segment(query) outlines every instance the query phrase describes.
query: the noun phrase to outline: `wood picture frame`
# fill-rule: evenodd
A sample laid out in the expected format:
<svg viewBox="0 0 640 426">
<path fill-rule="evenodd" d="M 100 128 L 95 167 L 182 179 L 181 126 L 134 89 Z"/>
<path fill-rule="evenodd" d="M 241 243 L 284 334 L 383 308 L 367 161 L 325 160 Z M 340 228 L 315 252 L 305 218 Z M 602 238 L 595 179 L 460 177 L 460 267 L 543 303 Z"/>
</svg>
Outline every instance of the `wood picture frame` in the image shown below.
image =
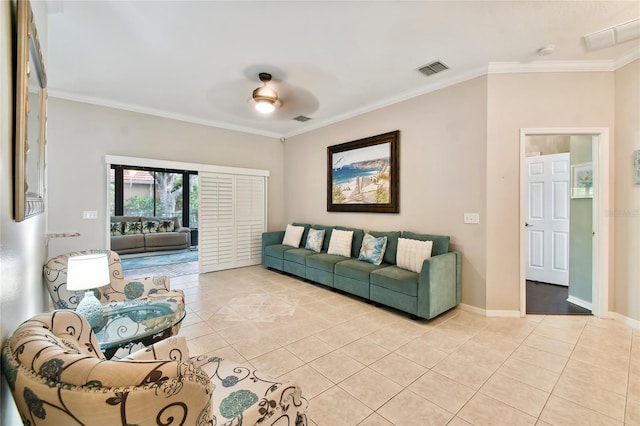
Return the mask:
<svg viewBox="0 0 640 426">
<path fill-rule="evenodd" d="M 383 213 L 399 213 L 399 130 L 327 147 L 327 212 L 360 212 Z"/>
<path fill-rule="evenodd" d="M 16 62 L 15 105 L 14 186 L 14 219 L 19 222 L 44 212 L 45 208 L 45 168 L 46 146 L 46 120 L 47 80 L 42 53 L 31 6 L 29 0 L 17 0 Z"/>
</svg>

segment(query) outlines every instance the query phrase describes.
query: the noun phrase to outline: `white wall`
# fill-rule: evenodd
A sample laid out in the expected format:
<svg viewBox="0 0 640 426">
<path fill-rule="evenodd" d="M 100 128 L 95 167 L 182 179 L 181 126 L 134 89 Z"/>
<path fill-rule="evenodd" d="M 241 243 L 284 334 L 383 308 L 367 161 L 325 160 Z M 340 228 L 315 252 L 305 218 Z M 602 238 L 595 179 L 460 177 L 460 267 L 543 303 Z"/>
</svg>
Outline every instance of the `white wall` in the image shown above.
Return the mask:
<svg viewBox="0 0 640 426">
<path fill-rule="evenodd" d="M 45 257 L 45 215 L 43 214 L 18 223 L 13 220 L 13 168 L 12 164 L 13 148 L 13 97 L 10 89 L 14 81 L 12 66 L 12 48 L 11 44 L 13 27 L 14 2 L 2 1 L 0 5 L 0 313 L 0 341 L 3 347 L 6 340 L 20 323 L 38 313 L 43 312 L 48 304 L 48 295 L 45 291 L 42 281 L 42 267 Z M 22 424 L 5 379 L 2 375 L 1 402 L 1 424 L 11 425 Z M 47 18 L 45 4 L 35 3 L 33 9 L 46 63 L 46 30 Z"/>
<path fill-rule="evenodd" d="M 270 170 L 268 186 L 268 225 L 273 228 L 283 227 L 283 144 L 277 139 L 225 130 L 137 113 L 58 99 L 49 98 L 49 162 L 48 166 L 49 204 L 49 229 L 53 232 L 79 232 L 81 237 L 52 240 L 49 251 L 53 254 L 88 248 L 107 247 L 105 222 L 107 217 L 105 154 L 149 158 L 193 163 Z M 98 220 L 82 220 L 83 210 L 97 210 Z"/>
<path fill-rule="evenodd" d="M 616 288 L 613 297 L 615 311 L 640 323 L 640 185 L 633 185 L 632 168 L 632 152 L 640 149 L 640 60 L 637 60 L 615 72 L 615 106 L 616 110 L 615 125 L 615 196 L 614 209 L 611 215 L 614 226 L 615 255 L 614 270 L 614 281 Z"/>
<path fill-rule="evenodd" d="M 487 189 L 487 299 L 486 310 L 509 311 L 519 311 L 519 257 L 520 253 L 519 192 L 519 128 L 584 127 L 606 127 L 612 129 L 614 125 L 614 76 L 612 72 L 585 72 L 581 73 L 547 73 L 497 74 L 488 76 Z"/>
<path fill-rule="evenodd" d="M 461 251 L 463 256 L 462 284 L 462 302 L 470 305 L 484 307 L 485 291 L 485 228 L 486 130 L 486 77 L 481 77 L 344 121 L 328 127 L 290 138 L 285 142 L 285 220 L 320 224 L 349 226 L 378 231 L 407 230 L 417 232 L 450 235 L 453 248 Z M 400 129 L 400 214 L 329 213 L 326 209 L 327 161 L 327 147 L 333 145 L 383 133 Z M 463 212 L 480 212 L 481 223 L 477 225 L 462 224 Z"/>
</svg>

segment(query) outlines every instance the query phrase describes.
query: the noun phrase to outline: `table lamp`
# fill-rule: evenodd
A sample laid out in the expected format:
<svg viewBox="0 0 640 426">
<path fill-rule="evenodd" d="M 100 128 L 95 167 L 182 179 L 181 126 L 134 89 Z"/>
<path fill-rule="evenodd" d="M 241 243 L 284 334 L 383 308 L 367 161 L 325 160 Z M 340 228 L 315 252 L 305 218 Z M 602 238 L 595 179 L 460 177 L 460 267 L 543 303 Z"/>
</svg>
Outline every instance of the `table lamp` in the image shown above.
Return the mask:
<svg viewBox="0 0 640 426">
<path fill-rule="evenodd" d="M 73 256 L 68 259 L 67 272 L 67 289 L 72 291 L 87 290 L 83 298 L 77 306 L 76 312 L 84 316 L 93 329 L 101 324 L 102 320 L 102 305 L 91 290 L 92 289 L 103 286 L 110 283 L 108 260 L 106 254 L 90 254 L 88 255 Z"/>
</svg>

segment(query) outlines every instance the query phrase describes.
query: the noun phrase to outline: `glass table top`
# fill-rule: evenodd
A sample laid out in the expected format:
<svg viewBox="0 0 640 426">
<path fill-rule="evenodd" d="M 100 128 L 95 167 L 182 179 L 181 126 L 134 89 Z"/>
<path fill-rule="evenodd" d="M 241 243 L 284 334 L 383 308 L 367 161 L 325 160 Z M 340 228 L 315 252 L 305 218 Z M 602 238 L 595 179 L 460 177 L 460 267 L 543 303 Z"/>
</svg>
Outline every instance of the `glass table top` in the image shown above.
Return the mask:
<svg viewBox="0 0 640 426">
<path fill-rule="evenodd" d="M 152 337 L 165 333 L 181 321 L 185 315 L 184 309 L 175 302 L 166 300 L 136 300 L 132 301 L 110 303 L 103 306 L 103 320 L 99 327 L 94 329 L 95 334 L 102 350 L 117 347 L 132 342 L 145 341 L 145 338 Z"/>
</svg>

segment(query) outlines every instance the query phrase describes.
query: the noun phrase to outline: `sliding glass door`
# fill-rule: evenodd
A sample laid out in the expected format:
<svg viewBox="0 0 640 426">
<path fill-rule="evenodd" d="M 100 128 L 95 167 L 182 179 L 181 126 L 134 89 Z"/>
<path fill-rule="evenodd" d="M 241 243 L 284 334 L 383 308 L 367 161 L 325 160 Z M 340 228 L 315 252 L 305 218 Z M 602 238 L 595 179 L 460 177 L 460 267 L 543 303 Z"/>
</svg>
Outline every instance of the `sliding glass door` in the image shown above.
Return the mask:
<svg viewBox="0 0 640 426">
<path fill-rule="evenodd" d="M 172 170 L 112 165 L 110 174 L 111 178 L 111 216 L 118 216 L 178 217 L 183 226 L 194 228 L 198 227 L 198 172 L 182 170 Z"/>
</svg>

